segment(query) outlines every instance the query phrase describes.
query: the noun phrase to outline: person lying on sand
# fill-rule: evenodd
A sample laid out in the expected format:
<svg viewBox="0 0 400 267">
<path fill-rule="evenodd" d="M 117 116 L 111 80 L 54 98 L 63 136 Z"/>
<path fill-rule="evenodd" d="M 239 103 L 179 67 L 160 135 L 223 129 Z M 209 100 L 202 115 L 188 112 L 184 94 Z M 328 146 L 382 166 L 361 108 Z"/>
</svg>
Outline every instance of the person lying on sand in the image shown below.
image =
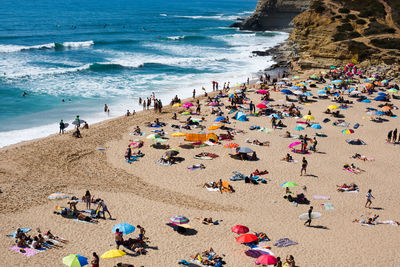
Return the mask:
<svg viewBox="0 0 400 267">
<path fill-rule="evenodd" d="M 200 222 L 207 225 L 216 225 L 218 224 L 218 220 L 214 221 L 213 220 L 211 217 L 209 218 L 203 218 L 205 219 L 199 218 L 194 218 L 196 219 Z"/>
<path fill-rule="evenodd" d="M 260 233 L 255 232 L 257 233 L 253 233 L 259 238 L 259 241 L 268 240 L 270 240 L 267 235 L 263 232 L 258 232 Z"/>
<path fill-rule="evenodd" d="M 247 143 L 253 143 L 251 144 L 262 146 L 269 146 L 270 144 L 270 142 L 269 141 L 261 142 L 257 139 L 255 139 L 251 142 L 250 141 L 248 138 L 246 141 Z"/>
<path fill-rule="evenodd" d="M 374 222 L 378 219 L 379 215 L 373 215 L 375 216 L 366 219 L 366 220 L 355 219 L 351 222 L 356 223 L 366 224 L 373 225 L 377 224 Z"/>
<path fill-rule="evenodd" d="M 216 188 L 220 188 L 221 184 L 220 186 L 219 183 L 213 182 L 209 182 L 211 183 L 206 183 L 201 187 L 206 188 L 211 188 L 215 189 Z"/>
<path fill-rule="evenodd" d="M 354 153 L 356 154 L 352 156 L 352 158 L 357 159 L 359 159 L 365 161 L 372 161 L 375 159 L 371 158 L 366 157 L 368 156 L 361 155 L 357 153 Z"/>
<path fill-rule="evenodd" d="M 91 218 L 91 217 L 81 213 L 79 213 L 76 218 L 79 220 L 89 222 L 98 223 L 98 221 Z"/>
<path fill-rule="evenodd" d="M 264 175 L 270 173 L 266 170 L 260 171 L 257 169 L 251 174 L 256 175 Z"/>
<path fill-rule="evenodd" d="M 350 191 L 354 191 L 358 190 L 358 186 L 356 184 L 352 183 L 349 185 L 348 185 L 344 183 L 343 185 L 335 185 L 338 187 L 337 190 L 337 191 L 341 192 Z"/>
<path fill-rule="evenodd" d="M 49 229 L 45 234 L 46 237 L 50 239 L 52 239 L 58 241 L 62 243 L 68 243 L 68 240 L 64 239 L 52 234 Z M 40 232 L 39 230 L 38 232 Z"/>
</svg>

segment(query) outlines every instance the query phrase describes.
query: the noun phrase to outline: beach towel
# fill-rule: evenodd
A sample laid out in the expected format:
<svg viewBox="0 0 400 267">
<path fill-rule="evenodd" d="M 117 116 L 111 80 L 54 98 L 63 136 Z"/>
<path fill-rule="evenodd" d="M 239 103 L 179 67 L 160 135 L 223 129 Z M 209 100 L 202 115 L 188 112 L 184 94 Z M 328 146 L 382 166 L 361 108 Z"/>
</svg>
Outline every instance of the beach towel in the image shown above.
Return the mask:
<svg viewBox="0 0 400 267">
<path fill-rule="evenodd" d="M 330 196 L 315 195 L 312 196 L 313 199 L 322 200 L 330 200 Z"/>
<path fill-rule="evenodd" d="M 364 141 L 360 140 L 354 140 L 346 139 L 346 141 L 348 144 L 355 145 L 366 145 L 366 143 Z"/>
<path fill-rule="evenodd" d="M 206 187 L 207 190 L 211 192 L 218 192 L 219 190 L 219 188 L 210 188 Z"/>
<path fill-rule="evenodd" d="M 323 203 L 323 204 L 325 208 L 325 210 L 334 210 L 333 204 L 331 203 Z"/>
<path fill-rule="evenodd" d="M 158 165 L 167 166 L 171 166 L 171 163 L 167 162 L 163 162 L 160 160 L 156 162 Z"/>
<path fill-rule="evenodd" d="M 282 238 L 284 239 L 280 239 L 274 243 L 274 246 L 281 247 L 287 247 L 289 246 L 298 244 L 298 243 L 291 240 L 287 238 Z"/>
<path fill-rule="evenodd" d="M 10 247 L 10 249 L 26 256 L 26 257 L 30 257 L 35 255 L 39 253 L 40 252 L 31 248 L 20 248 L 16 245 L 12 247 Z M 23 251 L 25 252 L 20 252 Z"/>
<path fill-rule="evenodd" d="M 343 189 L 346 190 L 342 192 L 347 193 L 357 193 L 359 192 L 358 188 L 357 190 L 351 190 L 353 191 Z"/>
<path fill-rule="evenodd" d="M 394 226 L 399 226 L 397 223 L 392 220 L 388 220 L 384 221 L 376 221 L 377 224 L 388 224 Z"/>
</svg>

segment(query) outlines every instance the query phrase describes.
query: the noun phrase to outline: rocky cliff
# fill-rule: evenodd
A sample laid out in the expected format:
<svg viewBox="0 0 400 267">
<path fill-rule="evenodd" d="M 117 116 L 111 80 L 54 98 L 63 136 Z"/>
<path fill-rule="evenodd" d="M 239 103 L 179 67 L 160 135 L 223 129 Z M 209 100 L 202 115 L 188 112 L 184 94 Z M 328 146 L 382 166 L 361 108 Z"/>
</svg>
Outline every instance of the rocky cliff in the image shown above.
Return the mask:
<svg viewBox="0 0 400 267">
<path fill-rule="evenodd" d="M 301 69 L 341 64 L 343 62 L 356 61 L 365 65 L 378 64 L 395 64 L 400 63 L 400 1 L 396 0 L 313 0 L 309 9 L 296 16 L 293 21 L 294 27 L 287 43 L 294 51 L 291 58 L 294 62 L 294 66 Z"/>
<path fill-rule="evenodd" d="M 311 0 L 259 0 L 256 9 L 256 11 L 242 22 L 236 23 L 231 26 L 238 27 L 242 30 L 262 31 L 269 30 L 281 30 L 290 28 L 290 23 L 295 16 L 304 11 L 309 7 Z"/>
</svg>

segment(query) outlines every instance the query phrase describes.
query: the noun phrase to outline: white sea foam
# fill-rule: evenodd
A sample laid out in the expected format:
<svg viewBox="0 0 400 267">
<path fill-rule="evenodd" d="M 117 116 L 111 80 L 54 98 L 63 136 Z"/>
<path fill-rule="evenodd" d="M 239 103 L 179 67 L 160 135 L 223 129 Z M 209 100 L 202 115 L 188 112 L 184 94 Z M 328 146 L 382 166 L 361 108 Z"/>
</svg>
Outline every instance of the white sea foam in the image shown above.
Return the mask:
<svg viewBox="0 0 400 267">
<path fill-rule="evenodd" d="M 0 53 L 11 53 L 24 51 L 28 50 L 49 49 L 55 49 L 56 47 L 56 43 L 47 43 L 49 44 L 44 44 L 28 46 L 16 45 L 0 45 Z M 94 45 L 94 43 L 91 39 L 90 41 L 76 42 L 66 42 L 58 44 L 60 47 L 69 48 L 74 48 L 89 47 Z"/>
</svg>

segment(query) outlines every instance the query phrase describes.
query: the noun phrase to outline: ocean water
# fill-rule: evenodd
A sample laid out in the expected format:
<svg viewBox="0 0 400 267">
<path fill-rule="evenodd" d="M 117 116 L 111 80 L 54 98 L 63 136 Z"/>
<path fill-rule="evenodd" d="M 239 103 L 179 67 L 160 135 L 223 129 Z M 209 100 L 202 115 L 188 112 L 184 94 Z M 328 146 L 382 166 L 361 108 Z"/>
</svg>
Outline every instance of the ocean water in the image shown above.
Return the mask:
<svg viewBox="0 0 400 267">
<path fill-rule="evenodd" d="M 167 1 L 121 0 L 106 1 L 72 0 L 55 1 L 51 0 L 2 0 L 0 7 L 0 147 L 57 133 L 59 119 L 70 123 L 78 113 L 89 124 L 125 114 L 127 109 L 139 111 L 138 97 L 146 98 L 153 92 L 167 104 L 176 93 L 181 97 L 189 97 L 193 89 L 200 93 L 202 85 L 210 90 L 212 80 L 219 81 L 221 88 L 223 83 L 229 81 L 233 84 L 241 82 L 273 63 L 270 57 L 253 57 L 251 51 L 266 49 L 284 41 L 287 37 L 287 33 L 275 32 L 254 33 L 240 31 L 227 27 L 239 17 L 247 17 L 256 7 L 256 0 L 171 0 Z M 109 116 L 103 112 L 103 107 L 106 102 L 111 110 Z M 23 92 L 27 92 L 28 96 L 22 97 Z"/>
</svg>

